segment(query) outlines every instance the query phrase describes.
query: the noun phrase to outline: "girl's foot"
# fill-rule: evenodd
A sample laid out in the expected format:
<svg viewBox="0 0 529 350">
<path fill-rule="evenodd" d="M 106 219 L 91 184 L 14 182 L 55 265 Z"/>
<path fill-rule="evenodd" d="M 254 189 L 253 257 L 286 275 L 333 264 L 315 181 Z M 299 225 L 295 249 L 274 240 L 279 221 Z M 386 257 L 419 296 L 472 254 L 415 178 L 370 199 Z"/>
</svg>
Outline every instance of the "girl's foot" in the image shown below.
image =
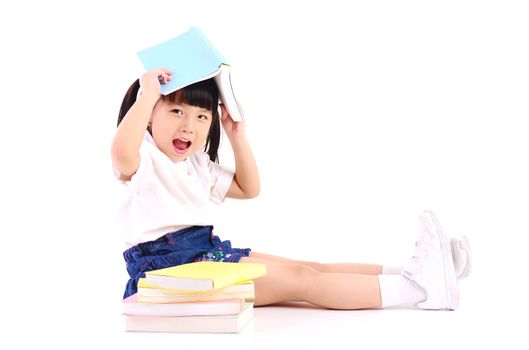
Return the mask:
<svg viewBox="0 0 529 350">
<path fill-rule="evenodd" d="M 424 290 L 426 294 L 426 300 L 418 303 L 418 307 L 425 309 L 440 310 L 444 309 L 451 310 L 456 309 L 459 303 L 459 292 L 450 243 L 436 217 L 435 214 L 429 211 L 425 211 L 420 215 L 421 229 L 421 234 L 416 244 L 415 253 L 411 261 L 406 265 L 401 273 L 405 277 L 413 283 Z"/>
</svg>

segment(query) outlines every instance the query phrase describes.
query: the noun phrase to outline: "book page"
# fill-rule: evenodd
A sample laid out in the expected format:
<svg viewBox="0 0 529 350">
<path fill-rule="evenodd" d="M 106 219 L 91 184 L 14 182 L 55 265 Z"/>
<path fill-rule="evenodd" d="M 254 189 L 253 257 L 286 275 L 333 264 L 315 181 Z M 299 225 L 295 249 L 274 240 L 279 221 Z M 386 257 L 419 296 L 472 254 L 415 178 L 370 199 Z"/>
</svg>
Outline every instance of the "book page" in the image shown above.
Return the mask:
<svg viewBox="0 0 529 350">
<path fill-rule="evenodd" d="M 237 101 L 233 89 L 231 82 L 231 67 L 223 64 L 220 69 L 220 73 L 214 77 L 218 87 L 219 87 L 220 99 L 225 105 L 233 120 L 237 122 L 243 120 L 243 114 Z"/>
</svg>

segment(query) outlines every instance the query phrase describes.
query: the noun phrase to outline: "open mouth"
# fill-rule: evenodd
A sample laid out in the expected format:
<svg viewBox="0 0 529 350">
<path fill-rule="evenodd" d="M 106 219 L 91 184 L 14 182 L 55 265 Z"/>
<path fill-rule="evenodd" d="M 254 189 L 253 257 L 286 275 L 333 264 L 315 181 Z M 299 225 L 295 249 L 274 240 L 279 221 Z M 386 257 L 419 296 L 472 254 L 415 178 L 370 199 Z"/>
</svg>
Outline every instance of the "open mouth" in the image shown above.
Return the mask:
<svg viewBox="0 0 529 350">
<path fill-rule="evenodd" d="M 192 142 L 184 138 L 177 138 L 173 140 L 173 145 L 175 149 L 175 151 L 179 153 L 183 153 L 191 146 Z"/>
</svg>

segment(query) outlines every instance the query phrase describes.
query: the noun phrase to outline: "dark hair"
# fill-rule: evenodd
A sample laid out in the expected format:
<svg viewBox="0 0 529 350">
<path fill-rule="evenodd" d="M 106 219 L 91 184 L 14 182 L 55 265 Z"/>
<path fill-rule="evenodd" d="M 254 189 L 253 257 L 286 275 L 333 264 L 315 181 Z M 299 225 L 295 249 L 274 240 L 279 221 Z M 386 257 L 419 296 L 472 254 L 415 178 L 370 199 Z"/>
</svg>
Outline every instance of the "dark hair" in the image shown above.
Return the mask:
<svg viewBox="0 0 529 350">
<path fill-rule="evenodd" d="M 221 129 L 220 126 L 220 119 L 218 111 L 219 92 L 216 84 L 212 78 L 196 83 L 183 88 L 165 96 L 161 95 L 161 99 L 178 103 L 182 103 L 206 109 L 212 112 L 212 121 L 205 145 L 205 151 L 209 156 L 210 160 L 218 163 L 218 150 L 220 142 Z M 136 101 L 138 92 L 140 87 L 139 78 L 128 89 L 123 99 L 118 116 L 117 125 L 119 125 L 128 111 Z"/>
</svg>

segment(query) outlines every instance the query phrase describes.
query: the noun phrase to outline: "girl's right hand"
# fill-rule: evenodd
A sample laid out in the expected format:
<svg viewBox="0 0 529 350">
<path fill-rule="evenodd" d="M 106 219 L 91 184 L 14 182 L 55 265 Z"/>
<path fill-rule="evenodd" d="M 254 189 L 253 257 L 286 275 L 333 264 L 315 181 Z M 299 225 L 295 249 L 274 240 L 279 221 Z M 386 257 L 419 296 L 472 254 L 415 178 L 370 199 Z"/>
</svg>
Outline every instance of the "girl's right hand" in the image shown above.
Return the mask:
<svg viewBox="0 0 529 350">
<path fill-rule="evenodd" d="M 157 98 L 159 98 L 161 94 L 160 89 L 161 84 L 165 84 L 172 79 L 171 76 L 172 72 L 163 68 L 148 71 L 140 77 L 140 81 L 141 93 L 145 95 L 151 95 Z"/>
</svg>

